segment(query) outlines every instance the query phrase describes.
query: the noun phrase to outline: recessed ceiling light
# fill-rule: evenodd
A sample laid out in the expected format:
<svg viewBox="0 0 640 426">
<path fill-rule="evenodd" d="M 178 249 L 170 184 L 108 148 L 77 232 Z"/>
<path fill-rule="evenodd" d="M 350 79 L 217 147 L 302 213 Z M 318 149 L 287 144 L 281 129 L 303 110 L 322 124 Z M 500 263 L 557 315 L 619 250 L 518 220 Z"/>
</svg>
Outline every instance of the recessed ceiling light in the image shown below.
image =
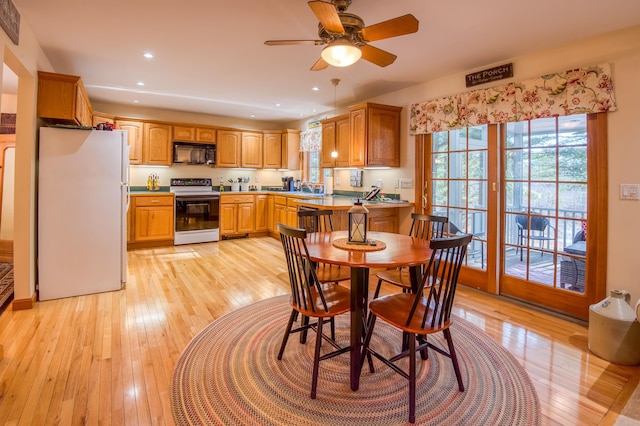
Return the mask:
<svg viewBox="0 0 640 426">
<path fill-rule="evenodd" d="M 152 53 L 148 52 L 145 52 L 143 55 L 144 57 L 148 59 L 152 59 L 154 57 Z"/>
<path fill-rule="evenodd" d="M 255 115 L 253 114 L 250 115 L 251 118 L 255 118 Z"/>
<path fill-rule="evenodd" d="M 320 90 L 319 87 L 315 86 L 313 87 L 312 88 L 313 91 L 318 91 Z"/>
<path fill-rule="evenodd" d="M 136 99 L 137 100 L 133 100 L 133 103 L 139 103 L 140 101 Z"/>
<path fill-rule="evenodd" d="M 137 85 L 140 86 L 144 86 L 145 85 L 144 82 L 137 82 Z"/>
<path fill-rule="evenodd" d="M 299 114 L 301 117 L 305 115 L 302 113 Z"/>
<path fill-rule="evenodd" d="M 275 106 L 279 107 L 282 105 L 280 103 L 276 103 Z"/>
</svg>

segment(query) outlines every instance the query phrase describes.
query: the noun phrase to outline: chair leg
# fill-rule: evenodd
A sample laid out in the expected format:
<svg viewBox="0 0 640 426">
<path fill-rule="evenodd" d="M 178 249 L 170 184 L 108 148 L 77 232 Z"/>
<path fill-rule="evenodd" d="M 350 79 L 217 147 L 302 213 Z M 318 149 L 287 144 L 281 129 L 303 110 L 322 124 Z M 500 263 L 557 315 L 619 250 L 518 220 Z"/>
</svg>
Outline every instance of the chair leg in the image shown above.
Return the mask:
<svg viewBox="0 0 640 426">
<path fill-rule="evenodd" d="M 443 332 L 445 338 L 448 344 L 449 351 L 450 355 L 453 365 L 457 380 L 459 389 L 462 393 L 464 391 L 464 387 L 458 362 L 451 334 L 449 329 L 445 329 Z"/>
<path fill-rule="evenodd" d="M 413 424 L 415 421 L 415 408 L 416 386 L 416 335 L 412 333 L 409 336 L 409 404 L 409 422 Z"/>
<path fill-rule="evenodd" d="M 296 310 L 292 310 L 290 317 L 281 346 L 277 359 L 280 360 L 282 359 L 283 353 L 285 349 L 293 324 L 297 317 L 298 312 Z"/>
<path fill-rule="evenodd" d="M 371 357 L 371 353 L 368 350 L 371 338 L 373 334 L 373 331 L 377 317 L 370 313 L 369 315 L 367 331 L 365 335 L 365 339 L 363 343 L 362 349 L 361 360 L 361 369 L 364 364 L 365 354 L 369 362 L 370 373 L 374 373 L 375 372 Z"/>
<path fill-rule="evenodd" d="M 378 282 L 377 286 L 374 293 L 373 299 L 374 299 L 378 298 L 382 283 L 382 279 L 379 279 Z"/>
<path fill-rule="evenodd" d="M 307 330 L 304 330 L 300 332 L 300 342 L 301 344 L 305 344 L 306 342 L 307 334 Z M 309 324 L 309 317 L 306 316 L 302 316 L 301 321 L 301 326 L 304 326 Z"/>
<path fill-rule="evenodd" d="M 335 322 L 333 317 L 331 317 L 330 322 L 330 330 L 331 338 L 334 342 L 335 340 Z"/>
<path fill-rule="evenodd" d="M 314 399 L 316 398 L 316 392 L 318 376 L 319 364 L 320 353 L 322 338 L 322 330 L 323 322 L 322 318 L 318 318 L 316 339 L 316 343 L 314 359 L 313 372 L 312 381 L 311 398 Z"/>
</svg>

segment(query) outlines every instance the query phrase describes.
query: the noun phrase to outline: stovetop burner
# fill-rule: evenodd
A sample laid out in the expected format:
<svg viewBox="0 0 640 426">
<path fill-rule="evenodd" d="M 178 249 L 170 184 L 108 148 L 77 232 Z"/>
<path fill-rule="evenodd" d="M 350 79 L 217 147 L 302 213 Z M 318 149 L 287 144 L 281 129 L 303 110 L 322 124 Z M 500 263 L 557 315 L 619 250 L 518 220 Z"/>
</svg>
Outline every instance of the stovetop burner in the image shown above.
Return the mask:
<svg viewBox="0 0 640 426">
<path fill-rule="evenodd" d="M 172 178 L 170 181 L 170 192 L 179 193 L 192 193 L 216 194 L 219 192 L 213 190 L 211 178 Z"/>
</svg>

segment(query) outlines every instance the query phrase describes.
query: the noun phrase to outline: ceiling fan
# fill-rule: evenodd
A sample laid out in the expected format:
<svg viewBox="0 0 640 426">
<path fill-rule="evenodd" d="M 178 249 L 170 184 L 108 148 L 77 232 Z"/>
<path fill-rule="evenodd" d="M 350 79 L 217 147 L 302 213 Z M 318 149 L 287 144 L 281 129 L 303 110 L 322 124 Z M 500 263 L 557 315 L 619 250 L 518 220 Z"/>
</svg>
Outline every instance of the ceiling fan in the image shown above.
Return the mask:
<svg viewBox="0 0 640 426">
<path fill-rule="evenodd" d="M 312 72 L 327 68 L 329 65 L 340 66 L 349 66 L 361 58 L 385 68 L 396 60 L 396 55 L 370 45 L 367 43 L 397 36 L 418 32 L 419 21 L 412 15 L 408 14 L 369 26 L 365 26 L 364 22 L 359 16 L 346 12 L 352 0 L 333 0 L 329 2 L 318 0 L 312 0 L 307 3 L 319 21 L 318 28 L 319 40 L 268 40 L 264 43 L 269 46 L 307 44 L 320 45 L 327 45 L 323 50 L 320 58 L 311 68 Z"/>
</svg>

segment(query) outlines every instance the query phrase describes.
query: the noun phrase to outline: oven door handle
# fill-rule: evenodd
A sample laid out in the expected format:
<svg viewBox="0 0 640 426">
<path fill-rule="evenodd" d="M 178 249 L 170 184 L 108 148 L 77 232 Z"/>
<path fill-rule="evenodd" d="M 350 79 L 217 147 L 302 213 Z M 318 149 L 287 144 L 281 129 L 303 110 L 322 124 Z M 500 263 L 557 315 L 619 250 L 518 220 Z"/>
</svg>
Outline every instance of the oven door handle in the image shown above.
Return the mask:
<svg viewBox="0 0 640 426">
<path fill-rule="evenodd" d="M 176 201 L 205 201 L 218 200 L 219 196 L 215 195 L 211 196 L 207 195 L 176 195 L 175 197 Z"/>
</svg>

